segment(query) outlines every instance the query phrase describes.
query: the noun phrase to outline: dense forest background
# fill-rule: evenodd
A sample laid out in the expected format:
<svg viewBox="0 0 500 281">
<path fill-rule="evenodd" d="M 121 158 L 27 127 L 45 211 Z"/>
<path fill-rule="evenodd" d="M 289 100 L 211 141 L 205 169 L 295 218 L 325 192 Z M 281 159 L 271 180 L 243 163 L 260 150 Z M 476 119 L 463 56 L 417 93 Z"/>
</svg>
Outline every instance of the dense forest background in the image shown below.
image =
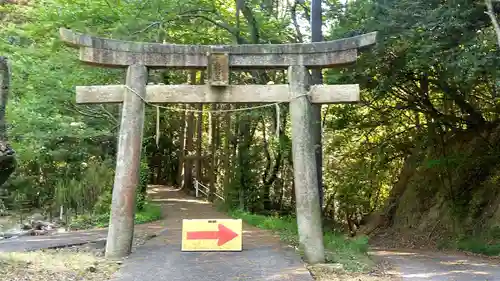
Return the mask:
<svg viewBox="0 0 500 281">
<path fill-rule="evenodd" d="M 325 0 L 323 4 L 324 38 L 332 40 L 378 30 L 378 46 L 362 53 L 354 66 L 324 71 L 324 84 L 359 83 L 362 90 L 362 103 L 354 105 L 326 105 L 322 107 L 324 211 L 325 224 L 335 230 L 369 234 L 405 245 L 432 244 L 444 246 L 454 241 L 463 246 L 478 242 L 494 245 L 500 237 L 500 158 L 499 47 L 494 29 L 484 1 L 460 0 L 448 1 L 426 0 Z M 0 208 L 21 209 L 27 205 L 54 214 L 63 206 L 75 214 L 107 213 L 110 202 L 120 109 L 118 105 L 75 105 L 75 85 L 124 84 L 124 70 L 96 68 L 79 64 L 77 51 L 64 46 L 59 39 L 58 30 L 63 27 L 98 36 L 125 40 L 187 44 L 224 44 L 309 42 L 310 1 L 249 0 L 243 1 L 194 0 L 173 1 L 167 0 L 132 1 L 108 0 L 83 1 L 42 0 L 0 1 L 0 54 L 8 56 L 12 64 L 12 92 L 7 109 L 10 140 L 18 155 L 18 169 L 3 187 Z M 143 183 L 184 186 L 186 192 L 193 192 L 192 177 L 196 178 L 224 196 L 226 206 L 263 214 L 294 214 L 294 205 L 289 111 L 286 105 L 280 105 L 279 113 L 274 107 L 228 113 L 211 111 L 235 109 L 235 105 L 170 105 L 160 109 L 148 106 L 143 149 Z M 150 83 L 179 84 L 204 82 L 204 73 L 188 71 L 150 71 Z M 283 70 L 232 74 L 232 83 L 287 83 Z M 493 5 L 498 18 L 500 7 L 498 2 Z"/>
</svg>

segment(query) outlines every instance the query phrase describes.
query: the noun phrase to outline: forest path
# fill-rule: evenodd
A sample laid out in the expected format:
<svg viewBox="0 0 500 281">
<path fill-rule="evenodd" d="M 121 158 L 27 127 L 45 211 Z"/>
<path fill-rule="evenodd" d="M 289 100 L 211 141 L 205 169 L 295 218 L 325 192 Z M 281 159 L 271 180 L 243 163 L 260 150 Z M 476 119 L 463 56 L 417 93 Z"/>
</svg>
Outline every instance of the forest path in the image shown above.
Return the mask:
<svg viewBox="0 0 500 281">
<path fill-rule="evenodd" d="M 402 281 L 485 281 L 500 280 L 500 265 L 498 260 L 484 258 L 458 253 L 452 253 L 436 252 L 416 250 L 389 250 L 373 249 L 371 254 L 379 258 L 389 261 L 394 267 L 394 274 L 398 275 Z"/>
<path fill-rule="evenodd" d="M 204 201 L 188 196 L 184 193 L 167 187 L 157 187 L 149 190 L 149 195 L 154 201 L 162 204 L 164 209 L 164 217 L 163 224 L 166 228 L 158 236 L 150 240 L 140 247 L 127 258 L 122 268 L 111 279 L 116 281 L 163 280 L 175 281 L 248 280 L 313 281 L 312 277 L 296 251 L 281 242 L 278 236 L 246 224 L 243 225 L 243 252 L 181 252 L 181 228 L 183 219 L 223 219 L 230 218 L 226 214 L 216 211 L 212 205 Z"/>
</svg>

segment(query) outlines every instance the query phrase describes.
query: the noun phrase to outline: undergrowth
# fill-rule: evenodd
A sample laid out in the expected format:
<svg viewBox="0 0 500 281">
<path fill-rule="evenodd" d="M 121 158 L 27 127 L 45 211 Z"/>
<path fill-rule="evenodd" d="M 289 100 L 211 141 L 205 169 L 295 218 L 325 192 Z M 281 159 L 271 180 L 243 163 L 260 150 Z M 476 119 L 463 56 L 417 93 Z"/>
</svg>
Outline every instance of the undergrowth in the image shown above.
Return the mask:
<svg viewBox="0 0 500 281">
<path fill-rule="evenodd" d="M 500 254 L 500 243 L 490 243 L 480 238 L 464 238 L 456 242 L 456 248 L 459 250 L 491 256 L 496 256 Z"/>
<path fill-rule="evenodd" d="M 497 226 L 479 235 L 460 235 L 454 238 L 443 240 L 437 245 L 441 249 L 455 249 L 468 252 L 490 256 L 496 256 L 500 255 L 500 227 Z"/>
<path fill-rule="evenodd" d="M 367 237 L 362 237 L 350 239 L 346 238 L 342 233 L 324 232 L 324 240 L 327 262 L 332 263 L 337 263 L 342 264 L 344 269 L 351 272 L 358 272 L 370 270 L 374 264 L 367 254 L 369 247 Z M 299 244 L 296 218 L 291 216 L 265 216 L 238 210 L 233 211 L 229 211 L 229 215 L 235 218 L 240 218 L 245 222 L 259 228 L 270 230 L 279 233 L 282 241 L 295 246 Z"/>
<path fill-rule="evenodd" d="M 95 216 L 87 215 L 81 215 L 73 218 L 70 224 L 70 228 L 74 230 L 81 229 L 87 229 L 97 227 L 108 227 L 110 217 L 109 212 L 99 215 Z M 145 201 L 143 206 L 141 210 L 137 210 L 135 214 L 135 224 L 141 224 L 158 220 L 162 217 L 161 207 L 160 205 Z"/>
</svg>

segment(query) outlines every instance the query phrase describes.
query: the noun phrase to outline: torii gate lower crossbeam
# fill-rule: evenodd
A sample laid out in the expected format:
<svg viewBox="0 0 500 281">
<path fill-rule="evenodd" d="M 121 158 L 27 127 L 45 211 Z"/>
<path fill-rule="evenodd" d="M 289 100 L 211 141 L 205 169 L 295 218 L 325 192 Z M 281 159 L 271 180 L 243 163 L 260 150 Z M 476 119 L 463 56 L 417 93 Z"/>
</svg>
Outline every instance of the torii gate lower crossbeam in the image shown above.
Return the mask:
<svg viewBox="0 0 500 281">
<path fill-rule="evenodd" d="M 228 46 L 196 46 L 130 42 L 98 38 L 61 29 L 61 37 L 68 45 L 80 48 L 80 60 L 90 64 L 111 67 L 128 67 L 126 85 L 77 87 L 77 103 L 123 103 L 111 215 L 106 250 L 106 258 L 120 258 L 130 254 L 134 227 L 135 191 L 138 181 L 145 108 L 145 103 L 258 103 L 289 102 L 292 127 L 292 149 L 294 164 L 294 177 L 299 241 L 307 261 L 312 264 L 324 262 L 324 247 L 315 160 L 315 152 L 312 132 L 311 103 L 350 103 L 359 101 L 359 85 L 310 85 L 310 76 L 307 68 L 319 68 L 352 63 L 356 61 L 358 49 L 375 44 L 376 32 L 334 41 L 305 44 L 248 45 Z M 147 85 L 147 68 L 181 68 L 208 69 L 209 85 Z M 240 69 L 287 68 L 289 85 L 229 85 L 229 68 Z"/>
</svg>

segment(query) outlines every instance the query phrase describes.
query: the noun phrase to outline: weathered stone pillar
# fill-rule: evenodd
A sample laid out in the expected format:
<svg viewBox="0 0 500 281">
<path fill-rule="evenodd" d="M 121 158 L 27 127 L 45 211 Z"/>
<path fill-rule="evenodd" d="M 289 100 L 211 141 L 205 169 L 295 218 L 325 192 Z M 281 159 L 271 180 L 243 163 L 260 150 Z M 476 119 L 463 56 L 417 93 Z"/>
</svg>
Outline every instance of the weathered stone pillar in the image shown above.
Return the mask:
<svg viewBox="0 0 500 281">
<path fill-rule="evenodd" d="M 136 190 L 139 180 L 139 171 L 141 154 L 144 120 L 145 106 L 141 97 L 145 98 L 146 92 L 147 76 L 148 72 L 146 67 L 142 65 L 132 65 L 128 67 L 126 80 L 126 84 L 129 88 L 125 90 L 120 127 L 115 175 L 112 197 L 111 213 L 106 248 L 106 258 L 112 259 L 125 257 L 130 253 L 132 244 L 134 229 L 135 203 L 135 196 Z"/>
<path fill-rule="evenodd" d="M 290 111 L 292 131 L 292 147 L 297 220 L 299 236 L 299 242 L 307 262 L 313 264 L 325 262 L 322 225 L 321 220 L 321 212 L 319 200 L 317 170 L 316 161 L 312 119 L 312 106 L 307 95 L 309 90 L 310 82 L 310 76 L 308 70 L 303 66 L 290 66 L 288 69 L 288 75 L 290 94 Z"/>
</svg>

